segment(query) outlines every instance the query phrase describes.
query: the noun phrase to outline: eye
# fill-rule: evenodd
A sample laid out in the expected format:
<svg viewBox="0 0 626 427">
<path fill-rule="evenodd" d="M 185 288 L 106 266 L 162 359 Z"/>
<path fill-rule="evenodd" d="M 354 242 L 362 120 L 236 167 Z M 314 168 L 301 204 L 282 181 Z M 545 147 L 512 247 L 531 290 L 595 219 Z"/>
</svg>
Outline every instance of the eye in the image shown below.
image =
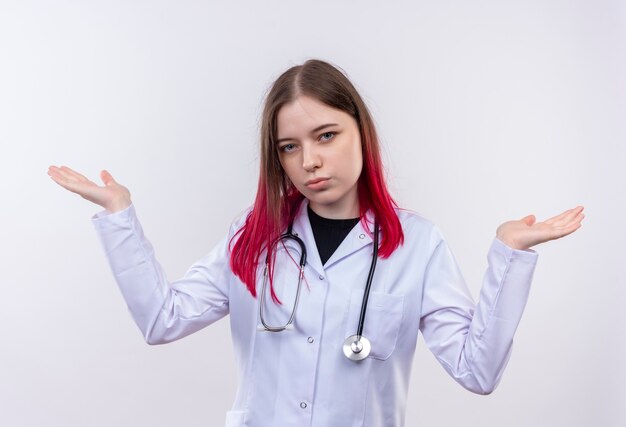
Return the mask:
<svg viewBox="0 0 626 427">
<path fill-rule="evenodd" d="M 326 132 L 321 135 L 322 139 L 322 141 L 328 141 L 332 139 L 336 134 L 336 132 Z M 326 136 L 328 136 L 328 138 L 322 138 Z"/>
<path fill-rule="evenodd" d="M 296 149 L 294 144 L 286 144 L 279 147 L 279 151 L 286 153 L 288 153 Z"/>
</svg>

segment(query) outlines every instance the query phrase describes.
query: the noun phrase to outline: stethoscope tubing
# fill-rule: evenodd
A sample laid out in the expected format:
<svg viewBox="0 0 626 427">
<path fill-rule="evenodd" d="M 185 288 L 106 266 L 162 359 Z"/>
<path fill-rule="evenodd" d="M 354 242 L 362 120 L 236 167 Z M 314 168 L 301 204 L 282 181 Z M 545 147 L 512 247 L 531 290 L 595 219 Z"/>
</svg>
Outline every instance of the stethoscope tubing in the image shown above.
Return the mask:
<svg viewBox="0 0 626 427">
<path fill-rule="evenodd" d="M 372 260 L 369 271 L 363 298 L 360 314 L 357 332 L 356 336 L 361 337 L 363 332 L 365 315 L 369 299 L 369 295 L 377 261 L 378 255 L 378 239 L 379 241 L 378 225 L 375 220 L 374 231 L 374 236 L 373 251 Z"/>
<path fill-rule="evenodd" d="M 345 339 L 343 346 L 343 351 L 347 358 L 354 361 L 359 361 L 364 359 L 369 355 L 371 348 L 371 344 L 367 338 L 362 336 L 364 325 L 364 321 L 368 303 L 370 291 L 378 256 L 379 230 L 377 220 L 374 223 L 374 239 L 372 259 L 365 288 L 360 312 L 358 326 L 356 335 L 353 335 Z M 259 313 L 260 319 L 265 331 L 274 332 L 279 332 L 292 327 L 299 300 L 301 285 L 304 275 L 304 268 L 306 264 L 306 247 L 303 241 L 298 237 L 292 233 L 292 224 L 290 224 L 287 231 L 278 238 L 272 246 L 284 239 L 291 239 L 297 242 L 301 249 L 301 254 L 299 264 L 299 276 L 294 305 L 289 320 L 284 326 L 271 326 L 266 323 L 263 317 L 265 296 L 265 290 L 269 273 L 269 260 L 266 255 L 263 283 L 261 291 L 261 299 L 259 302 Z"/>
<path fill-rule="evenodd" d="M 270 326 L 264 321 L 263 310 L 265 298 L 265 292 L 267 279 L 269 272 L 269 261 L 266 256 L 263 284 L 261 290 L 261 298 L 259 302 L 259 316 L 264 329 L 271 332 L 279 332 L 289 328 L 295 318 L 300 295 L 301 285 L 304 275 L 304 268 L 306 264 L 307 253 L 304 243 L 300 238 L 292 233 L 292 225 L 290 224 L 286 233 L 282 234 L 276 241 L 279 242 L 286 238 L 291 239 L 297 242 L 301 248 L 301 254 L 299 262 L 299 274 L 295 300 L 291 315 L 287 323 L 283 326 Z"/>
</svg>

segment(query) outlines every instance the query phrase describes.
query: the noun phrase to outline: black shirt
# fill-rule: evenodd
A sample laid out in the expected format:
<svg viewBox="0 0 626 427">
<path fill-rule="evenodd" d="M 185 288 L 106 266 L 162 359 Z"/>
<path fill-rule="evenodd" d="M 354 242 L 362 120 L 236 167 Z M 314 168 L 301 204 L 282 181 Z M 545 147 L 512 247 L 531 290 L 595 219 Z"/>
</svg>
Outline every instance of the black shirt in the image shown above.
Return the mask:
<svg viewBox="0 0 626 427">
<path fill-rule="evenodd" d="M 318 251 L 322 264 L 324 265 L 355 225 L 359 222 L 360 218 L 348 219 L 330 219 L 319 216 L 308 205 L 308 215 L 312 229 Z"/>
</svg>

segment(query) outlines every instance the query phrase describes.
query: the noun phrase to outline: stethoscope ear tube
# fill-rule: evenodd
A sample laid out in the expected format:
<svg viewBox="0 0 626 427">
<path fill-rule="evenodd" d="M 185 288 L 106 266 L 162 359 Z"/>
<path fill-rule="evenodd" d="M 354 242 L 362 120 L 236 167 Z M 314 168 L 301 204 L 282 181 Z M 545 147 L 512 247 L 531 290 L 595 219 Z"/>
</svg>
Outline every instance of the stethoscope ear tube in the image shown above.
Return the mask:
<svg viewBox="0 0 626 427">
<path fill-rule="evenodd" d="M 352 361 L 359 361 L 368 357 L 371 351 L 371 343 L 366 337 L 362 336 L 364 325 L 364 320 L 372 282 L 378 257 L 379 231 L 377 220 L 374 223 L 374 238 L 372 259 L 364 292 L 358 324 L 357 333 L 345 339 L 343 345 L 343 351 L 345 356 Z M 301 256 L 299 262 L 299 275 L 294 305 L 289 319 L 285 325 L 281 326 L 271 326 L 266 323 L 264 317 L 264 311 L 265 291 L 267 283 L 269 266 L 269 260 L 267 256 L 259 305 L 259 316 L 262 324 L 257 327 L 258 330 L 273 332 L 279 332 L 284 330 L 293 328 L 293 323 L 299 300 L 301 285 L 304 273 L 304 268 L 306 264 L 306 248 L 303 241 L 298 237 L 292 233 L 292 225 L 290 224 L 286 233 L 285 233 L 278 238 L 275 244 L 284 239 L 292 239 L 301 247 Z"/>
<path fill-rule="evenodd" d="M 265 331 L 274 332 L 280 332 L 284 330 L 288 330 L 293 329 L 293 323 L 298 306 L 301 287 L 302 280 L 304 275 L 304 271 L 301 265 L 299 275 L 294 305 L 289 319 L 284 326 L 271 326 L 266 323 L 263 314 L 264 310 L 265 296 L 265 291 L 268 274 L 268 265 L 266 265 L 264 273 L 264 279 L 262 288 L 261 293 L 261 299 L 259 302 L 259 316 L 262 324 Z"/>
<path fill-rule="evenodd" d="M 265 291 L 269 272 L 269 260 L 266 256 L 264 275 L 263 273 L 263 284 L 261 290 L 261 297 L 259 303 L 259 316 L 263 327 L 257 327 L 257 329 L 272 332 L 280 332 L 284 330 L 289 330 L 293 329 L 293 323 L 299 300 L 301 285 L 304 275 L 304 268 L 306 264 L 306 249 L 303 241 L 298 237 L 292 234 L 292 226 L 290 225 L 287 232 L 281 236 L 275 243 L 279 242 L 283 239 L 292 239 L 300 246 L 301 252 L 299 263 L 299 270 L 298 281 L 294 305 L 289 319 L 285 325 L 281 326 L 271 326 L 266 323 L 263 315 L 265 299 Z"/>
</svg>

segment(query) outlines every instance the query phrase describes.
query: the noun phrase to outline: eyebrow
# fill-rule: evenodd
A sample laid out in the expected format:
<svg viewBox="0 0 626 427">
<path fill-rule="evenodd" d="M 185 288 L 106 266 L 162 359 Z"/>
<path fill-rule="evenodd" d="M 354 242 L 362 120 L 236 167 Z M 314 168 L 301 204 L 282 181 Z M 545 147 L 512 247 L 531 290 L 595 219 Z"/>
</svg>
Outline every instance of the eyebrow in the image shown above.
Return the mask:
<svg viewBox="0 0 626 427">
<path fill-rule="evenodd" d="M 325 124 L 321 125 L 310 131 L 311 134 L 315 133 L 319 131 L 328 127 L 335 126 L 340 126 L 336 123 L 327 123 L 329 124 Z M 293 138 L 281 138 L 276 141 L 276 144 L 278 144 L 284 141 L 287 141 L 295 139 Z"/>
</svg>

